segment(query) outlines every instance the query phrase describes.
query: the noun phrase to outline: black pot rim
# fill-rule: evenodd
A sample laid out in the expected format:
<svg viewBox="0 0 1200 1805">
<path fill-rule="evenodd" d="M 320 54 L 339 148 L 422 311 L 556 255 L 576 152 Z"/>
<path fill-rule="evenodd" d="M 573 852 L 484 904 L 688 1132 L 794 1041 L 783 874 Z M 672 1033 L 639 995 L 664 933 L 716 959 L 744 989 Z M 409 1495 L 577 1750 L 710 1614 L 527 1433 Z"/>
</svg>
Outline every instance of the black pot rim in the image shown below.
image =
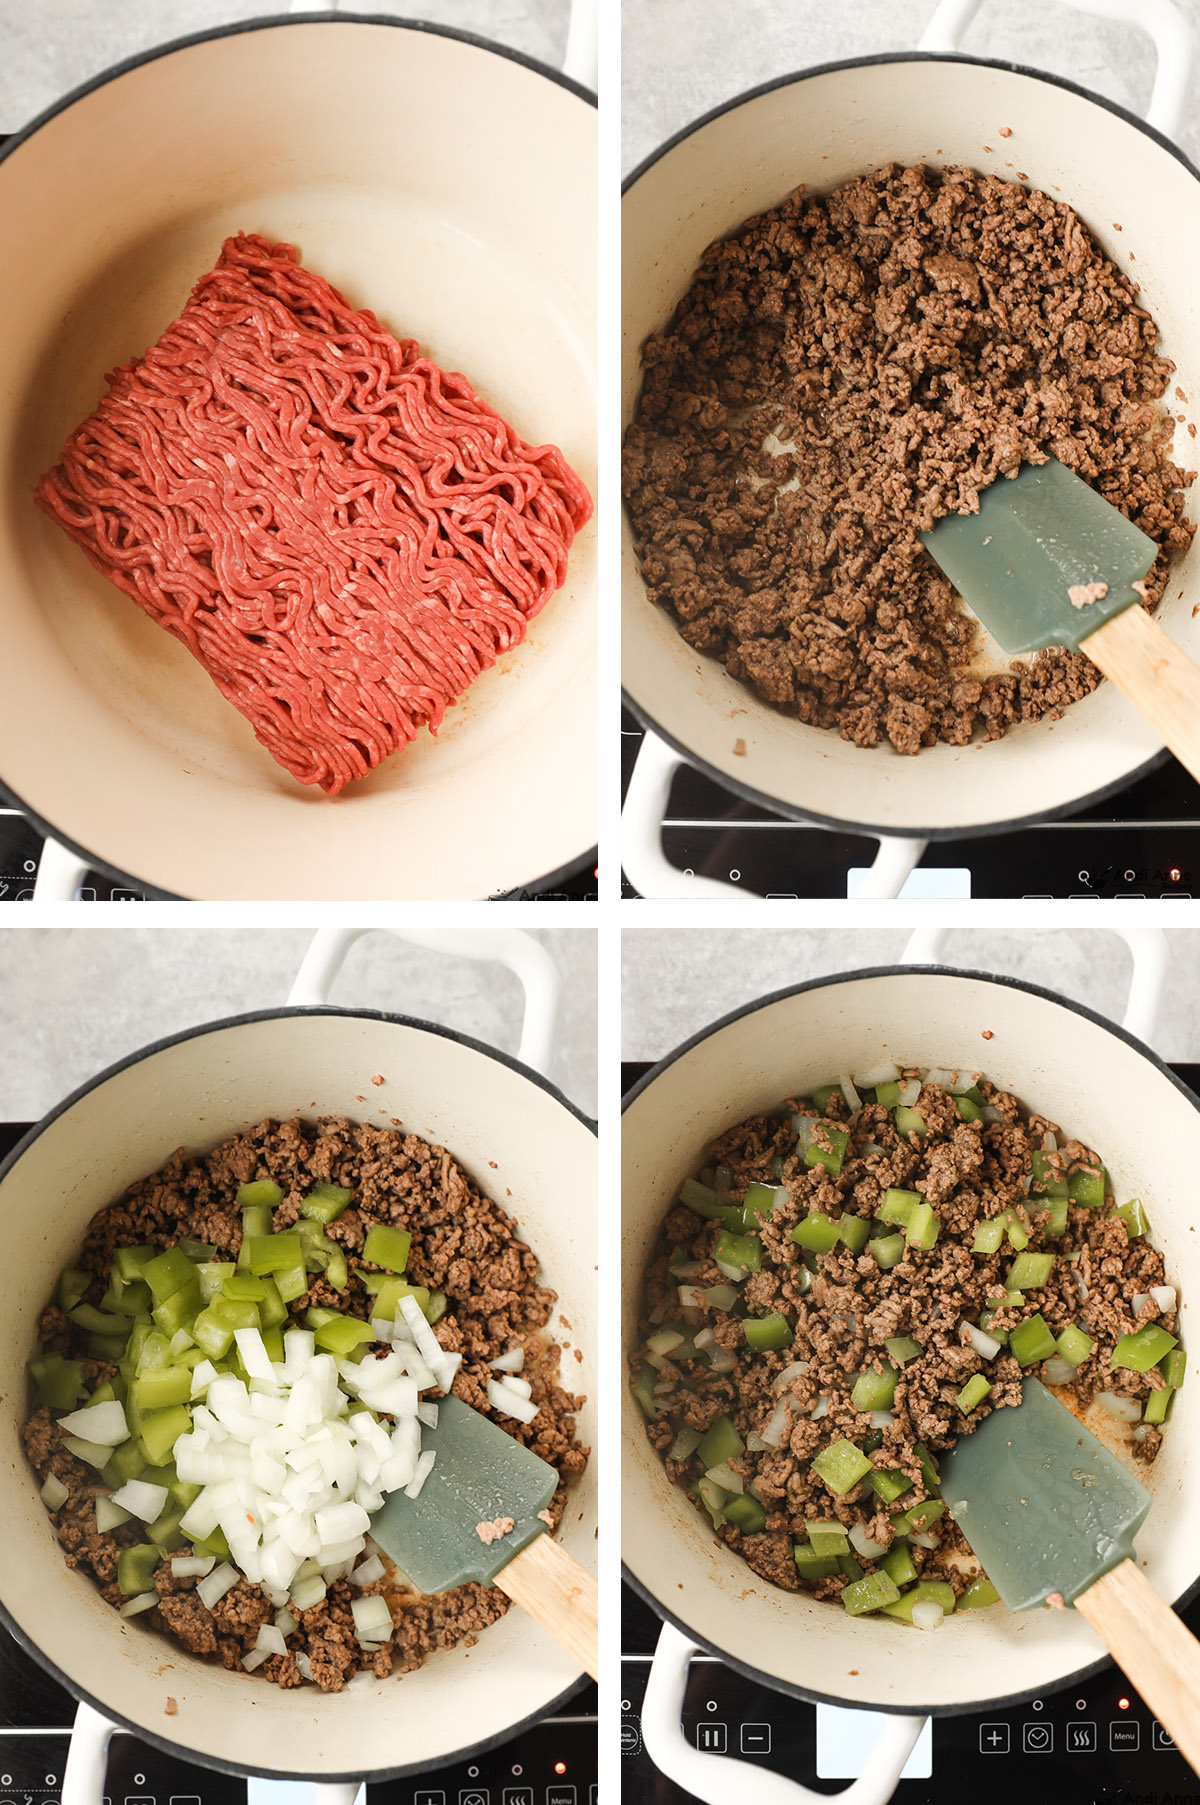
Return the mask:
<svg viewBox="0 0 1200 1805">
<path fill-rule="evenodd" d="M 696 753 L 660 725 L 648 708 L 623 690 L 624 701 L 645 728 L 655 733 L 695 768 L 741 800 L 765 807 L 787 819 L 809 822 L 847 834 L 882 838 L 897 837 L 939 842 L 988 837 L 1059 820 L 1103 802 L 1161 767 L 1171 754 L 1163 747 L 1128 773 L 1080 797 L 1057 806 L 991 822 L 946 828 L 886 825 L 850 820 L 788 802 L 738 780 Z M 888 65 L 941 62 L 979 67 L 1036 80 L 1077 96 L 1133 126 L 1174 157 L 1199 182 L 1200 172 L 1177 144 L 1128 109 L 1068 79 L 1015 62 L 956 53 L 901 51 L 830 61 L 770 79 L 714 107 L 670 136 L 635 167 L 622 183 L 623 195 L 674 148 L 724 115 L 777 90 L 832 73 Z"/>
<path fill-rule="evenodd" d="M 328 1017 L 372 1020 L 430 1033 L 486 1056 L 536 1085 L 595 1135 L 597 1124 L 545 1077 L 512 1056 L 462 1032 L 416 1017 L 369 1009 L 322 1005 L 280 1006 L 230 1015 L 161 1037 L 116 1060 L 68 1094 L 38 1121 L 0 1163 L 0 1186 L 29 1148 L 80 1100 L 122 1072 L 173 1046 L 229 1029 L 265 1021 L 302 1017 Z M 122 1730 L 130 1732 L 162 1752 L 226 1774 L 303 1783 L 376 1782 L 414 1776 L 472 1758 L 504 1744 L 555 1713 L 588 1682 L 581 1674 L 543 1707 L 493 1735 L 435 1758 L 362 1772 L 323 1773 L 284 1772 L 197 1751 L 113 1710 L 63 1671 L 26 1633 L 0 1598 L 0 1624 L 55 1682 Z"/>
<path fill-rule="evenodd" d="M 905 965 L 892 963 L 823 975 L 780 988 L 737 1007 L 687 1038 L 651 1066 L 623 1097 L 622 1114 L 677 1060 L 733 1023 L 792 996 L 858 982 L 916 975 L 978 982 L 1020 992 L 1067 1009 L 1117 1038 L 1143 1057 L 1200 1113 L 1200 1099 L 1155 1051 L 1122 1027 L 1085 1005 L 1045 987 L 1006 975 L 940 964 Z M 867 1704 L 779 1678 L 730 1653 L 689 1626 L 676 1611 L 666 1605 L 623 1563 L 624 1577 L 647 1606 L 687 1637 L 744 1677 L 777 1692 L 809 1702 L 867 1710 L 888 1715 L 946 1717 L 970 1715 L 989 1710 L 1004 1711 L 1036 1697 L 1047 1696 L 1080 1684 L 1113 1664 L 1106 1654 L 1050 1684 L 960 1704 Z M 1179 1611 L 1200 1595 L 1200 1571 L 1173 1603 Z"/>
<path fill-rule="evenodd" d="M 383 26 L 444 38 L 503 57 L 551 81 L 595 108 L 598 97 L 573 79 L 522 52 L 460 28 L 404 17 L 326 11 L 284 15 L 272 14 L 191 33 L 126 57 L 58 99 L 0 145 L 0 164 L 53 119 L 90 94 L 138 68 L 210 41 L 290 26 L 320 24 Z M 186 900 L 178 893 L 158 887 L 110 862 L 62 833 L 0 778 L 0 797 L 23 814 L 44 838 L 52 838 L 120 887 L 141 890 L 149 900 Z M 584 868 L 590 856 L 586 850 L 544 876 L 523 883 L 518 887 L 535 891 L 547 888 Z"/>
</svg>

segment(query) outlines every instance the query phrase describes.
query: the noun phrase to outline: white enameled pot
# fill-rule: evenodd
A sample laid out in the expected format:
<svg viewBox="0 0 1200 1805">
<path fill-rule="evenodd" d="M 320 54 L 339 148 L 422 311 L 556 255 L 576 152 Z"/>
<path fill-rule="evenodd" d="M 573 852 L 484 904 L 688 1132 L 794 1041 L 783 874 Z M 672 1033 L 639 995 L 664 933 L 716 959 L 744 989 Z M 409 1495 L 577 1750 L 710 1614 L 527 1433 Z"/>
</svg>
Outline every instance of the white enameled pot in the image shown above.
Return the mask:
<svg viewBox="0 0 1200 1805">
<path fill-rule="evenodd" d="M 584 859 L 595 841 L 595 523 L 573 545 L 567 578 L 515 651 L 502 657 L 449 712 L 436 739 L 426 733 L 336 799 L 298 784 L 276 765 L 189 653 L 113 588 L 32 502 L 33 485 L 104 391 L 103 374 L 155 341 L 231 232 L 244 229 L 296 243 L 306 264 L 474 385 L 531 443 L 556 442 L 595 495 L 595 103 L 577 77 L 592 80 L 594 0 L 575 0 L 569 76 L 493 44 L 428 24 L 326 11 L 233 24 L 135 58 L 70 96 L 9 143 L 0 159 L 0 268 L 20 275 L 0 286 L 0 632 L 8 677 L 23 701 L 0 721 L 0 781 L 18 806 L 68 851 L 47 853 L 37 895 L 69 897 L 89 864 L 152 893 L 198 899 L 481 897 L 546 882 Z"/>
<path fill-rule="evenodd" d="M 1181 1302 L 1182 1339 L 1188 1341 L 1191 1303 L 1200 1295 L 1200 1248 L 1195 1230 L 1196 1171 L 1200 1169 L 1200 1103 L 1132 1032 L 1050 992 L 1014 980 L 936 966 L 870 969 L 812 982 L 765 997 L 703 1030 L 654 1067 L 626 1104 L 622 1134 L 623 1348 L 635 1346 L 643 1275 L 665 1214 L 711 1138 L 783 1097 L 888 1058 L 920 1066 L 982 1069 L 996 1082 L 1103 1152 L 1119 1199 L 1140 1196 Z M 852 1619 L 826 1604 L 758 1582 L 740 1558 L 715 1541 L 679 1488 L 669 1484 L 634 1400 L 626 1394 L 622 1435 L 623 1556 L 630 1578 L 665 1622 L 641 1718 L 647 1751 L 669 1778 L 710 1805 L 769 1784 L 768 1805 L 793 1805 L 812 1796 L 780 1776 L 696 1751 L 681 1735 L 679 1713 L 688 1660 L 704 1647 L 756 1681 L 803 1698 L 889 1714 L 853 1799 L 885 1805 L 927 1714 L 997 1711 L 1080 1678 L 1108 1659 L 1102 1645 L 1078 1613 L 982 1611 L 953 1615 L 932 1635 L 883 1618 Z M 1155 1496 L 1136 1553 L 1161 1596 L 1176 1603 L 1198 1584 L 1200 1552 L 1195 1535 L 1200 1389 L 1179 1393 L 1160 1455 L 1145 1477 Z M 1147 1033 L 1167 964 L 1161 935 L 1134 935 L 1136 981 L 1126 1020 Z"/>
<path fill-rule="evenodd" d="M 402 1016 L 324 1006 L 328 988 L 355 933 L 318 934 L 287 1007 L 202 1025 L 130 1055 L 75 1092 L 36 1126 L 0 1169 L 0 1209 L 11 1281 L 0 1333 L 0 1475 L 6 1504 L 0 1540 L 0 1618 L 28 1652 L 83 1702 L 64 1787 L 64 1805 L 100 1805 L 106 1740 L 115 1724 L 176 1755 L 230 1772 L 347 1783 L 346 1805 L 362 1780 L 425 1771 L 496 1744 L 547 1713 L 582 1678 L 576 1664 L 535 1621 L 514 1609 L 469 1647 L 437 1653 L 417 1672 L 372 1688 L 326 1696 L 309 1686 L 288 1692 L 196 1658 L 110 1609 L 85 1573 L 69 1571 L 21 1451 L 19 1433 L 29 1394 L 23 1366 L 35 1345 L 38 1313 L 60 1270 L 77 1252 L 93 1213 L 179 1148 L 200 1152 L 264 1117 L 340 1115 L 386 1125 L 392 1120 L 452 1152 L 483 1188 L 511 1210 L 560 1300 L 550 1325 L 584 1355 L 567 1382 L 594 1399 L 595 1298 L 594 1137 L 591 1126 L 528 1062 L 546 1057 L 557 989 L 556 972 L 541 945 L 514 931 L 404 936 L 449 951 L 508 964 L 526 989 L 526 1025 L 516 1060 L 446 1029 Z M 577 1560 L 594 1567 L 597 1512 L 594 1462 L 570 1494 L 560 1538 Z M 583 1439 L 595 1443 L 594 1412 L 590 1401 L 579 1422 Z M 176 1715 L 164 1714 L 168 1694 L 179 1702 Z"/>
<path fill-rule="evenodd" d="M 1069 0 L 1074 6 L 1139 25 L 1153 34 L 1159 59 L 1154 99 L 1145 122 L 1069 83 L 1026 69 L 953 55 L 980 0 L 942 0 L 920 51 L 838 64 L 785 76 L 713 112 L 670 141 L 630 177 L 623 205 L 623 420 L 629 422 L 640 386 L 640 349 L 648 334 L 665 326 L 706 246 L 802 184 L 823 192 L 885 163 L 963 164 L 1048 191 L 1073 205 L 1109 254 L 1137 273 L 1144 303 L 1156 320 L 1187 404 L 1171 401 L 1172 412 L 1200 418 L 1200 294 L 1193 249 L 1200 235 L 1200 179 L 1170 139 L 1181 121 L 1191 57 L 1191 31 L 1170 0 Z M 772 710 L 714 660 L 688 647 L 667 613 L 648 599 L 626 518 L 622 573 L 624 674 L 627 698 L 649 733 L 627 794 L 623 842 L 625 871 L 643 896 L 746 894 L 744 889 L 684 875 L 668 864 L 661 850 L 661 826 L 674 770 L 686 760 L 738 795 L 790 817 L 883 838 L 879 863 L 862 894 L 896 895 L 929 840 L 1000 831 L 1074 810 L 1128 784 L 1163 756 L 1159 736 L 1110 683 L 1069 709 L 1060 722 L 1021 725 L 995 743 L 935 747 L 905 758 L 885 746 L 867 750 Z M 1159 616 L 1179 642 L 1200 656 L 1200 550 L 1196 543 L 1176 565 Z M 1182 468 L 1196 467 L 1196 448 L 1185 423 L 1176 426 L 1175 456 Z M 1190 518 L 1200 518 L 1200 490 L 1186 502 Z"/>
</svg>

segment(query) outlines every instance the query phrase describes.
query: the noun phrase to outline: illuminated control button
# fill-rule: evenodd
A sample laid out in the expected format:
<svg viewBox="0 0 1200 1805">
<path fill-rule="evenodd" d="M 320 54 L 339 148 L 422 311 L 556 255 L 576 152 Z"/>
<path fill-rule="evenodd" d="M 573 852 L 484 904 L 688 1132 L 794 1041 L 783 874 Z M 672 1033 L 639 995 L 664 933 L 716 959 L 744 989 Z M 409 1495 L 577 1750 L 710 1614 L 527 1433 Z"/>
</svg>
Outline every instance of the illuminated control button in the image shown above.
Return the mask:
<svg viewBox="0 0 1200 1805">
<path fill-rule="evenodd" d="M 1010 1749 L 1010 1726 L 1005 1722 L 988 1722 L 980 1725 L 979 1736 L 979 1749 L 982 1754 L 1008 1754 Z"/>
</svg>

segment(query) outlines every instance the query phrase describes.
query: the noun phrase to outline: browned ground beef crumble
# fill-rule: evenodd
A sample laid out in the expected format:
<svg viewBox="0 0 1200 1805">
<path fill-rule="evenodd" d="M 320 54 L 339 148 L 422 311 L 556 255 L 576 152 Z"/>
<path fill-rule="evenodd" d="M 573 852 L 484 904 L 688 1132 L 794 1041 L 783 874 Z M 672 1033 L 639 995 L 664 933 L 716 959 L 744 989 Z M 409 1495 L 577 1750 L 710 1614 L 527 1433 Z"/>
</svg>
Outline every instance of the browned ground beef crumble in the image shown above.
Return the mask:
<svg viewBox="0 0 1200 1805">
<path fill-rule="evenodd" d="M 666 1455 L 681 1424 L 704 1430 L 727 1414 L 743 1439 L 767 1426 L 781 1398 L 790 1405 L 789 1430 L 778 1451 L 749 1452 L 730 1463 L 768 1511 L 764 1532 L 752 1536 L 725 1522 L 716 1533 L 761 1576 L 782 1587 L 837 1601 L 847 1578 L 800 1579 L 792 1544 L 807 1542 L 806 1520 L 859 1524 L 886 1549 L 894 1539 L 891 1517 L 930 1496 L 913 1445 L 920 1443 L 936 1457 L 1001 1406 L 1020 1403 L 1022 1370 L 1008 1349 L 986 1362 L 963 1337 L 962 1323 L 977 1324 L 984 1305 L 1005 1293 L 1004 1276 L 1016 1255 L 1009 1245 L 993 1256 L 969 1251 L 979 1221 L 1013 1210 L 1029 1234 L 1029 1250 L 1056 1254 L 1049 1285 L 1026 1293 L 1023 1305 L 997 1312 L 993 1326 L 1000 1331 L 1039 1311 L 1055 1336 L 1070 1322 L 1079 1325 L 1097 1344 L 1062 1395 L 1082 1411 L 1100 1390 L 1141 1399 L 1162 1385 L 1162 1374 L 1109 1368 L 1115 1341 L 1153 1320 L 1173 1332 L 1176 1317 L 1150 1301 L 1135 1315 L 1132 1298 L 1164 1283 L 1163 1257 L 1142 1237 L 1131 1241 L 1110 1195 L 1102 1208 L 1071 1207 L 1065 1236 L 1046 1237 L 1047 1207 L 1023 1183 L 1048 1131 L 1059 1140 L 1048 1164 L 1062 1175 L 1101 1164 L 1096 1154 L 982 1079 L 978 1087 L 1000 1121 L 962 1123 L 949 1094 L 927 1082 L 918 1102 L 929 1134 L 901 1137 L 888 1110 L 870 1103 L 853 1116 L 836 1092 L 826 1118 L 850 1128 L 841 1174 L 806 1165 L 787 1117 L 761 1115 L 732 1128 L 710 1147 L 707 1162 L 732 1169 L 729 1202 L 738 1204 L 754 1181 L 787 1189 L 761 1230 L 762 1268 L 739 1286 L 743 1314 L 782 1313 L 794 1327 L 794 1344 L 776 1353 L 748 1349 L 739 1315 L 708 1306 L 685 1316 L 669 1261 L 675 1248 L 703 1268 L 686 1282 L 700 1291 L 726 1282 L 712 1255 L 722 1225 L 678 1204 L 668 1215 L 647 1277 L 634 1371 L 641 1366 L 643 1342 L 658 1329 L 708 1326 L 734 1359 L 733 1371 L 714 1374 L 706 1358 L 662 1364 L 648 1436 L 702 1515 L 696 1464 Z M 871 1218 L 890 1187 L 920 1192 L 940 1219 L 939 1240 L 928 1252 L 909 1247 L 899 1265 L 883 1272 L 869 1250 L 855 1256 L 844 1246 L 816 1258 L 810 1289 L 796 1277 L 805 1252 L 790 1239 L 790 1230 L 810 1212 Z M 849 1396 L 857 1372 L 886 1364 L 885 1340 L 899 1335 L 919 1341 L 923 1352 L 900 1368 L 891 1423 L 870 1456 L 875 1467 L 900 1469 L 915 1482 L 893 1506 L 884 1505 L 865 1480 L 840 1497 L 810 1468 L 814 1455 L 843 1437 L 861 1447 L 872 1431 L 871 1415 L 854 1409 Z M 979 1569 L 956 1524 L 943 1515 L 933 1527 L 937 1549 L 909 1548 L 921 1578 L 948 1579 L 959 1596 Z M 955 1399 L 970 1376 L 983 1372 L 992 1392 L 968 1418 Z M 1162 1433 L 1154 1427 L 1128 1450 L 1142 1462 L 1154 1461 Z M 779 1374 L 802 1359 L 808 1368 L 776 1391 Z M 814 1421 L 810 1413 L 824 1395 L 829 1413 Z M 782 1182 L 771 1173 L 775 1155 L 784 1159 Z M 1075 1273 L 1089 1288 L 1084 1301 Z"/>
<path fill-rule="evenodd" d="M 1156 352 L 1158 333 L 1130 276 L 1107 258 L 1070 207 L 1036 190 L 966 169 L 887 166 L 822 197 L 798 192 L 710 247 L 667 328 L 644 344 L 644 383 L 625 445 L 624 487 L 648 595 L 672 613 L 687 643 L 714 656 L 769 704 L 866 747 L 886 738 L 898 752 L 1001 736 L 1014 722 L 1053 716 L 1102 681 L 1086 656 L 1054 649 L 990 675 L 973 671 L 978 627 L 916 536 L 947 513 L 976 511 L 980 489 L 1052 454 L 1085 479 L 1161 546 L 1145 590 L 1151 607 L 1162 597 L 1171 556 L 1186 550 L 1195 528 L 1182 519 L 1186 475 L 1170 461 L 1171 417 L 1155 406 L 1175 366 Z M 763 448 L 769 433 L 789 451 L 773 457 Z"/>
<path fill-rule="evenodd" d="M 550 1505 L 552 1530 L 563 1515 L 565 1485 L 583 1471 L 589 1452 L 576 1438 L 574 1414 L 584 1402 L 559 1383 L 560 1347 L 544 1333 L 557 1295 L 538 1281 L 538 1257 L 520 1240 L 515 1221 L 480 1189 L 446 1151 L 409 1134 L 330 1117 L 317 1122 L 268 1120 L 197 1158 L 177 1152 L 158 1173 L 140 1181 L 92 1220 L 79 1265 L 96 1276 L 84 1302 L 99 1303 L 116 1247 L 149 1242 L 160 1252 L 184 1237 L 217 1245 L 217 1258 L 237 1256 L 242 1232 L 236 1189 L 253 1180 L 274 1179 L 286 1192 L 273 1217 L 276 1231 L 295 1224 L 301 1201 L 321 1179 L 352 1189 L 355 1201 L 326 1230 L 347 1252 L 350 1290 L 339 1293 L 317 1276 L 289 1310 L 300 1323 L 309 1304 L 325 1304 L 368 1320 L 369 1294 L 352 1277 L 357 1269 L 379 1270 L 360 1258 L 366 1232 L 378 1222 L 406 1229 L 413 1235 L 406 1278 L 448 1296 L 448 1310 L 434 1329 L 441 1346 L 464 1354 L 452 1390 L 471 1406 L 487 1411 L 488 1362 L 519 1342 L 538 1414 L 528 1426 L 503 1418 L 504 1429 L 556 1468 L 563 1482 Z M 383 1676 L 414 1671 L 433 1650 L 474 1643 L 477 1633 L 506 1613 L 509 1601 L 498 1588 L 471 1583 L 437 1596 L 419 1595 L 393 1576 L 361 1589 L 338 1579 L 320 1605 L 298 1615 L 286 1656 L 271 1656 L 257 1671 L 284 1688 L 303 1684 L 295 1656 L 307 1653 L 315 1683 L 336 1692 L 361 1668 Z M 125 1601 L 116 1584 L 118 1553 L 145 1536 L 137 1520 L 102 1535 L 95 1526 L 94 1499 L 110 1490 L 98 1473 L 62 1449 L 52 1413 L 44 1407 L 35 1411 L 22 1431 L 26 1455 L 40 1478 L 55 1473 L 71 1494 L 54 1518 L 68 1565 L 92 1571 L 106 1600 L 116 1608 Z M 274 1611 L 260 1587 L 242 1579 L 209 1611 L 197 1596 L 195 1578 L 175 1578 L 168 1558 L 154 1575 L 160 1603 L 137 1619 L 235 1671 Z M 52 1303 L 39 1321 L 42 1346 L 83 1360 L 89 1391 L 117 1369 L 85 1358 L 87 1338 Z M 377 1653 L 363 1651 L 353 1630 L 352 1598 L 383 1593 L 391 1610 L 395 1634 Z"/>
</svg>

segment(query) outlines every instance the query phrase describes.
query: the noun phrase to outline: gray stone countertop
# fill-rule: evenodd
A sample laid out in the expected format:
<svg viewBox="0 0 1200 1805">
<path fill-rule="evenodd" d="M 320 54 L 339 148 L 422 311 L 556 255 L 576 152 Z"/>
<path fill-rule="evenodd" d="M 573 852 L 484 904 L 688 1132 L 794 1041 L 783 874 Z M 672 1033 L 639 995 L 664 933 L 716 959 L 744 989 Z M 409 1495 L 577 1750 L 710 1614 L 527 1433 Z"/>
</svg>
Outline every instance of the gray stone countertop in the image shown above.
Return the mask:
<svg viewBox="0 0 1200 1805">
<path fill-rule="evenodd" d="M 283 1004 L 312 935 L 306 930 L 146 929 L 132 924 L 124 929 L 13 929 L 0 932 L 0 1121 L 36 1120 L 70 1091 L 106 1066 L 159 1037 L 235 1013 Z M 356 941 L 334 987 L 331 1002 L 409 1015 L 453 1028 L 509 1053 L 516 1053 L 522 1003 L 518 981 L 504 969 L 418 948 L 381 932 Z M 536 932 L 559 967 L 563 1003 L 548 1077 L 579 1107 L 593 1117 L 597 1109 L 596 943 L 590 931 L 567 929 Z"/>
<path fill-rule="evenodd" d="M 624 0 L 622 60 L 623 118 L 622 161 L 629 171 L 669 136 L 716 105 L 778 75 L 830 61 L 915 48 L 934 10 L 934 0 L 823 0 L 741 0 L 735 8 L 725 0 Z M 987 0 L 963 40 L 963 53 L 1018 63 L 1067 78 L 1140 114 L 1149 100 L 1154 70 L 1154 48 L 1136 28 L 1075 11 L 1060 0 Z M 1179 143 L 1194 164 L 1200 164 L 1200 63 L 1192 76 L 1192 100 Z M 1200 37 L 1200 0 L 1175 1 Z"/>
</svg>

